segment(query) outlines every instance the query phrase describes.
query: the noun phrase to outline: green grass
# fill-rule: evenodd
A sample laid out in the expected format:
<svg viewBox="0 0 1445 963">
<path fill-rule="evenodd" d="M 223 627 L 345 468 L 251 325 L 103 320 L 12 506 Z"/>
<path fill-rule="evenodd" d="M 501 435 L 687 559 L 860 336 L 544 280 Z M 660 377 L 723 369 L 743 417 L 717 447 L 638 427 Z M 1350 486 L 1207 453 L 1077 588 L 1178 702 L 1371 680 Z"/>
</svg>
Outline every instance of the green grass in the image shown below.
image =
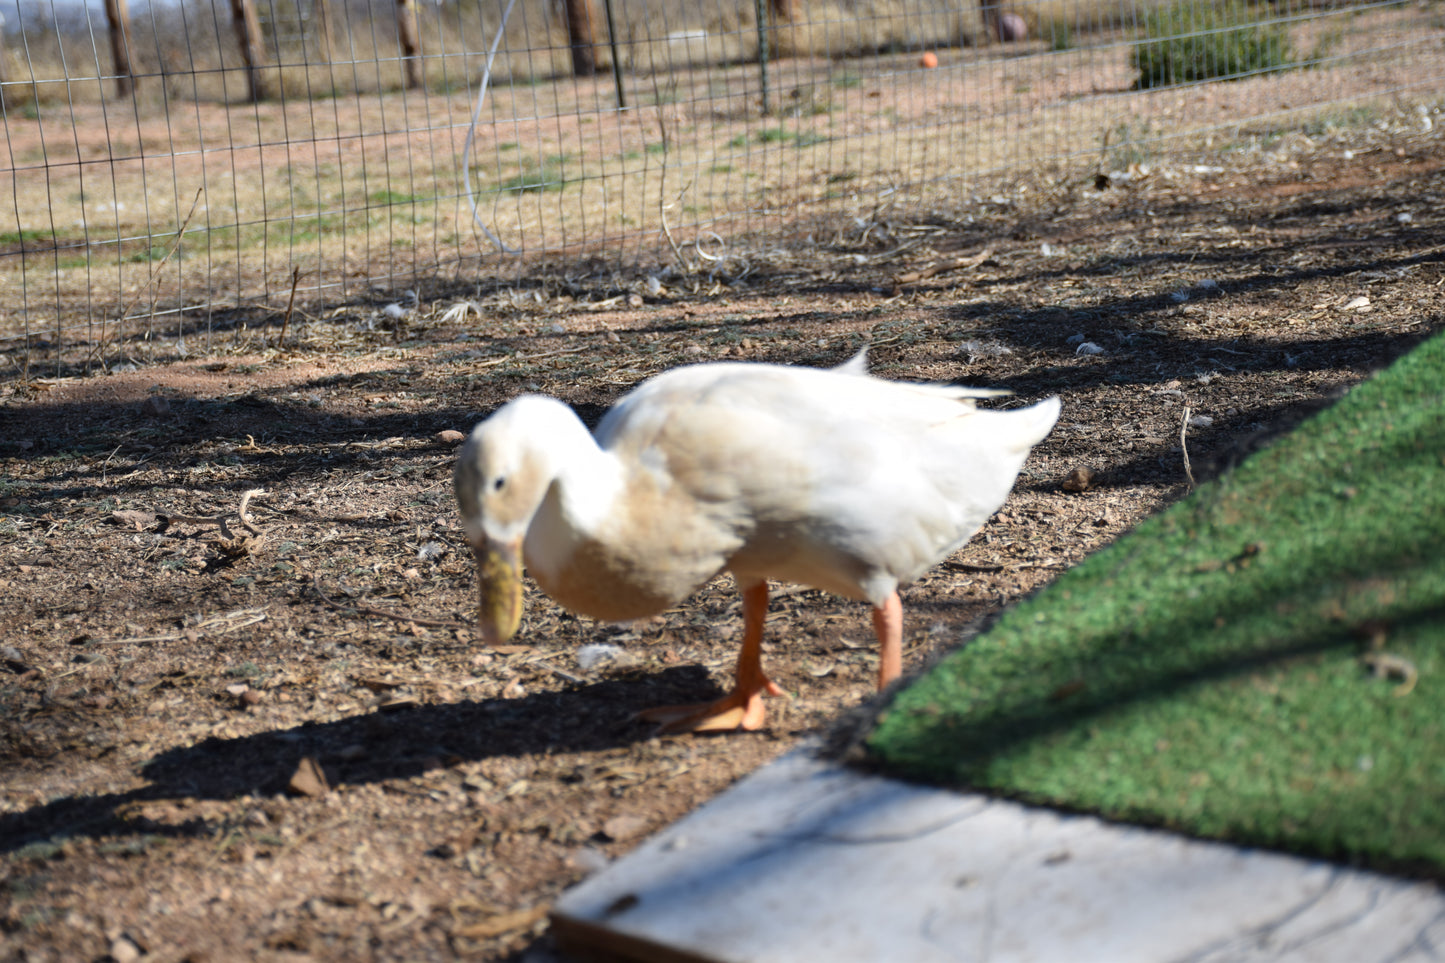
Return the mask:
<svg viewBox="0 0 1445 963">
<path fill-rule="evenodd" d="M 368 199 L 372 205 L 381 206 L 391 206 L 408 205 L 423 202 L 428 202 L 435 199 L 417 195 L 400 193 L 387 189 L 372 192 Z"/>
<path fill-rule="evenodd" d="M 167 244 L 154 244 L 144 249 L 135 251 L 125 255 L 124 260 L 130 263 L 143 263 L 163 260 L 166 256 L 169 249 Z"/>
<path fill-rule="evenodd" d="M 884 768 L 908 777 L 991 790 L 1008 796 L 1216 837 L 1445 877 L 1445 506 L 1445 336 L 1437 336 L 1285 438 L 1070 571 L 900 694 L 868 739 L 869 752 Z M 1414 689 L 1368 672 L 1363 656 L 1377 653 L 1407 660 L 1419 673 Z"/>
<path fill-rule="evenodd" d="M 567 184 L 563 164 L 567 159 L 565 154 L 553 157 L 547 157 L 540 164 L 523 157 L 521 172 L 498 183 L 497 188 L 498 192 L 510 192 L 521 193 L 537 191 L 562 190 Z"/>
<path fill-rule="evenodd" d="M 0 245 L 7 246 L 34 246 L 41 243 L 48 245 L 53 245 L 56 237 L 51 230 L 23 229 L 19 231 L 10 231 L 0 232 Z"/>
<path fill-rule="evenodd" d="M 1139 72 L 1137 86 L 1141 89 L 1220 79 L 1232 79 L 1284 70 L 1295 64 L 1288 34 L 1283 25 L 1266 23 L 1240 0 L 1198 3 L 1192 0 L 1179 1 L 1150 11 L 1143 27 L 1146 40 L 1133 49 L 1133 65 Z"/>
</svg>

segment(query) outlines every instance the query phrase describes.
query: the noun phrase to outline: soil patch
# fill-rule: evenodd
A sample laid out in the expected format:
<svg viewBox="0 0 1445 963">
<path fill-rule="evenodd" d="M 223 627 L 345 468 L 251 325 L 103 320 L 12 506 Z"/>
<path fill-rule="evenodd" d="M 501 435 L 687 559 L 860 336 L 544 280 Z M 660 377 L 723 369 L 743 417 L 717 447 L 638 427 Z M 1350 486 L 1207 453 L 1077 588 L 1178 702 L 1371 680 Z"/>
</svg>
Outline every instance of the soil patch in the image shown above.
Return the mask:
<svg viewBox="0 0 1445 963">
<path fill-rule="evenodd" d="M 808 590 L 778 593 L 764 663 L 792 698 L 773 700 L 766 731 L 722 738 L 660 737 L 630 716 L 644 706 L 706 698 L 727 684 L 740 630 L 740 603 L 723 580 L 661 617 L 622 627 L 571 617 L 533 592 L 518 646 L 485 649 L 470 624 L 475 590 L 450 491 L 453 435 L 517 392 L 539 389 L 574 403 L 589 421 L 641 378 L 683 362 L 724 357 L 835 365 L 869 342 L 879 375 L 1011 387 L 1023 402 L 1057 392 L 1066 404 L 1058 429 L 1033 455 L 1010 501 L 969 546 L 904 593 L 907 667 L 916 670 L 968 639 L 977 625 L 1187 491 L 1179 434 L 1184 407 L 1210 418 L 1187 436 L 1194 474 L 1201 479 L 1409 349 L 1445 323 L 1445 153 L 1437 133 L 1389 142 L 1364 129 L 1349 150 L 1338 140 L 1301 142 L 1221 171 L 1136 171 L 1108 186 L 1047 184 L 951 212 L 885 212 L 755 258 L 745 276 L 667 277 L 636 290 L 603 275 L 543 277 L 511 289 L 430 289 L 410 313 L 352 304 L 296 323 L 284 345 L 93 376 L 0 384 L 0 613 L 8 627 L 0 664 L 0 959 L 546 959 L 545 907 L 564 888 L 871 696 L 876 657 L 865 608 Z M 579 646 L 613 645 L 617 657 L 583 668 Z M 1094 474 L 1084 491 L 1065 490 L 1064 479 L 1084 467 Z"/>
</svg>

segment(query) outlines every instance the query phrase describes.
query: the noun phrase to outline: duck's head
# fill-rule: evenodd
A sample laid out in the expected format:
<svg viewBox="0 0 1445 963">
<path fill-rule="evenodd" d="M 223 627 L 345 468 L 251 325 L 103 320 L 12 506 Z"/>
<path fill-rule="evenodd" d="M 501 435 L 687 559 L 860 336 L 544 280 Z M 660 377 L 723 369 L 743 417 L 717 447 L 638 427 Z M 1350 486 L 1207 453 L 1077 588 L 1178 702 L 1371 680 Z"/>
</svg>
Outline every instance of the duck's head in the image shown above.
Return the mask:
<svg viewBox="0 0 1445 963">
<path fill-rule="evenodd" d="M 460 449 L 454 476 L 454 490 L 467 539 L 477 559 L 480 589 L 479 628 L 488 645 L 504 643 L 518 630 L 522 612 L 522 544 L 533 518 L 556 474 L 548 442 L 554 435 L 549 429 L 560 409 L 575 420 L 569 409 L 552 399 L 526 395 L 507 404 L 476 427 Z"/>
</svg>

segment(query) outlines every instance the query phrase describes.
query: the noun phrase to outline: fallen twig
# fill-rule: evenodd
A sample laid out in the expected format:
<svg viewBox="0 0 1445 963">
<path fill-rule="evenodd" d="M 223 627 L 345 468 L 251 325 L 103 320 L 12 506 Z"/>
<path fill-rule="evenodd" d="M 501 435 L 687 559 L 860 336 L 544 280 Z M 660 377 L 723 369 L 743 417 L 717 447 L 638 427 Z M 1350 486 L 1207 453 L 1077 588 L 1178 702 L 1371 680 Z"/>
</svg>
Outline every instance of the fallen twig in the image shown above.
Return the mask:
<svg viewBox="0 0 1445 963">
<path fill-rule="evenodd" d="M 319 597 L 330 606 L 339 611 L 353 611 L 365 615 L 391 619 L 396 621 L 431 627 L 466 628 L 466 624 L 452 620 L 429 619 L 353 603 L 340 602 L 328 596 L 322 588 L 319 579 L 319 575 L 313 574 L 313 587 Z"/>
<path fill-rule="evenodd" d="M 549 904 L 540 904 L 531 908 L 498 914 L 474 924 L 459 927 L 453 930 L 451 935 L 467 939 L 491 939 L 530 927 L 546 916 L 550 908 Z"/>
<path fill-rule="evenodd" d="M 511 362 L 529 362 L 549 357 L 571 355 L 596 350 L 592 345 L 579 347 L 553 350 L 530 355 L 510 355 L 476 362 L 472 367 L 489 367 Z M 611 299 L 615 301 L 621 299 Z"/>
<path fill-rule="evenodd" d="M 692 266 L 683 256 L 681 250 L 675 240 L 668 221 L 666 212 L 672 206 L 680 202 L 695 181 L 690 181 L 679 193 L 672 205 L 663 203 L 662 187 L 659 187 L 659 213 L 665 236 L 674 254 L 676 261 L 683 269 L 685 273 L 692 271 Z M 666 156 L 664 152 L 664 167 L 666 163 Z M 663 176 L 660 181 L 666 181 Z"/>
<path fill-rule="evenodd" d="M 896 288 L 951 271 L 976 267 L 994 255 L 991 249 L 986 249 L 974 255 L 957 257 L 948 261 L 937 262 L 914 271 L 894 276 L 893 281 Z"/>
<path fill-rule="evenodd" d="M 1187 445 L 1187 429 L 1192 408 L 1186 405 L 1183 410 L 1180 438 L 1184 469 L 1190 490 L 1197 486 L 1192 472 Z"/>
<path fill-rule="evenodd" d="M 162 531 L 171 524 L 217 525 L 224 538 L 229 539 L 233 538 L 224 515 L 210 516 L 191 516 L 168 513 L 156 513 Z M 242 494 L 238 508 L 238 517 L 242 525 L 253 534 L 258 536 L 265 533 L 252 522 L 248 511 L 249 503 L 255 496 L 264 494 L 265 489 L 251 489 Z"/>
<path fill-rule="evenodd" d="M 296 293 L 301 275 L 300 265 L 295 265 L 293 269 L 292 281 L 287 309 L 283 317 L 280 331 L 277 342 L 277 348 L 283 348 L 288 325 L 294 309 Z"/>
<path fill-rule="evenodd" d="M 229 633 L 265 620 L 268 616 L 266 608 L 238 610 L 200 622 L 180 632 L 157 635 L 107 640 L 99 640 L 98 644 L 112 645 L 170 641 L 176 641 L 189 638 L 206 630 L 217 629 L 206 634 L 220 635 Z"/>
<path fill-rule="evenodd" d="M 549 670 L 560 677 L 572 682 L 581 684 L 586 681 L 583 677 L 561 668 L 549 661 L 546 656 L 536 656 L 525 660 L 526 664 L 538 665 Z"/>
<path fill-rule="evenodd" d="M 956 571 L 979 573 L 996 573 L 1004 570 L 1004 566 L 1000 564 L 977 564 L 948 560 L 944 562 L 944 567 Z"/>
<path fill-rule="evenodd" d="M 156 513 L 160 524 L 159 531 L 163 532 L 172 524 L 217 525 L 221 536 L 217 543 L 224 553 L 233 557 L 249 554 L 259 546 L 265 532 L 254 524 L 249 513 L 249 502 L 255 497 L 264 493 L 265 489 L 252 489 L 244 492 L 241 496 L 238 508 L 238 518 L 242 526 L 250 533 L 236 537 L 228 526 L 225 515 L 209 516 L 191 516 L 163 513 Z"/>
</svg>

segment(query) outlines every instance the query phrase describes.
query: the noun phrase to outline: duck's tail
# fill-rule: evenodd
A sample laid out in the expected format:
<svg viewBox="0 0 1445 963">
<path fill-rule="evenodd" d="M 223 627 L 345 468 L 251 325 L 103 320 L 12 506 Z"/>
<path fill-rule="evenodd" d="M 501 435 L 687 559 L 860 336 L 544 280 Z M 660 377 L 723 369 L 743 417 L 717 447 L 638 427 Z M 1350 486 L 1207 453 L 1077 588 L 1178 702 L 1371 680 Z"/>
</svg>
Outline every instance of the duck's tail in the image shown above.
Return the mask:
<svg viewBox="0 0 1445 963">
<path fill-rule="evenodd" d="M 1007 413 L 1015 420 L 1017 432 L 1012 434 L 1016 451 L 1026 451 L 1046 438 L 1055 425 L 1061 412 L 1061 401 L 1056 395 L 1026 408 L 1013 410 Z"/>
</svg>

